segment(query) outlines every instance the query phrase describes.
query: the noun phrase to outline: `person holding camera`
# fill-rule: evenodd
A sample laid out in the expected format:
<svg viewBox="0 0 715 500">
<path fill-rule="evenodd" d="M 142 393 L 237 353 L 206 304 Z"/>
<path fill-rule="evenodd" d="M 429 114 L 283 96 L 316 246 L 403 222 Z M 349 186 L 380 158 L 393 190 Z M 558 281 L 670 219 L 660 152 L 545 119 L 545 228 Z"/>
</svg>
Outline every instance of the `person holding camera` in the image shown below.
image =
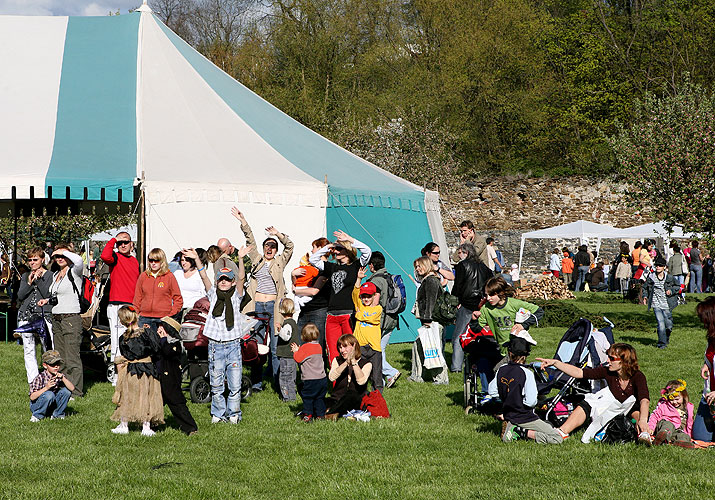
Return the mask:
<svg viewBox="0 0 715 500">
<path fill-rule="evenodd" d="M 65 363 L 65 374 L 74 387 L 72 391 L 72 397 L 83 397 L 83 367 L 80 355 L 80 346 L 82 334 L 82 325 L 80 315 L 80 306 L 79 291 L 82 285 L 83 261 L 80 256 L 69 250 L 69 246 L 65 244 L 58 244 L 52 255 L 53 263 L 51 268 L 54 272 L 52 282 L 50 286 L 50 298 L 38 300 L 37 305 L 41 307 L 48 303 L 52 306 L 52 326 L 54 346 Z"/>
<path fill-rule="evenodd" d="M 42 360 L 44 370 L 31 381 L 29 391 L 30 407 L 32 414 L 30 422 L 38 422 L 46 417 L 52 409 L 51 419 L 64 419 L 67 405 L 74 387 L 71 381 L 59 370 L 63 361 L 58 351 L 50 350 L 43 353 Z"/>
<path fill-rule="evenodd" d="M 14 335 L 21 335 L 24 354 L 24 359 L 28 384 L 39 374 L 36 352 L 36 346 L 39 339 L 43 352 L 47 348 L 51 348 L 51 307 L 48 303 L 43 306 L 38 306 L 38 301 L 49 296 L 49 291 L 52 280 L 52 274 L 43 267 L 45 254 L 41 248 L 36 247 L 29 250 L 26 259 L 30 270 L 22 275 L 18 292 L 18 300 L 20 304 L 18 312 L 18 328 L 26 325 L 40 316 L 44 316 L 48 326 L 50 338 L 43 342 L 33 330 Z"/>
<path fill-rule="evenodd" d="M 119 352 L 119 336 L 123 328 L 118 316 L 118 311 L 122 306 L 132 304 L 136 286 L 140 271 L 138 259 L 132 254 L 134 245 L 128 232 L 119 232 L 116 236 L 108 241 L 101 253 L 100 258 L 110 267 L 110 278 L 109 303 L 107 307 L 107 315 L 110 328 L 111 354 L 110 353 L 112 363 Z"/>
</svg>

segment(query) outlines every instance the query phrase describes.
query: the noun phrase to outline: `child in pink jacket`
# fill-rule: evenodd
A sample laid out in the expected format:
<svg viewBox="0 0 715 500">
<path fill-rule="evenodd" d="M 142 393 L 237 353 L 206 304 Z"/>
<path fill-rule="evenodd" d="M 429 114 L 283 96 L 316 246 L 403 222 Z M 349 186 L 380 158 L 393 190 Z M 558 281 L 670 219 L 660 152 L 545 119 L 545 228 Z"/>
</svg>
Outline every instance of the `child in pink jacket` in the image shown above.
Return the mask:
<svg viewBox="0 0 715 500">
<path fill-rule="evenodd" d="M 648 422 L 649 430 L 654 437 L 654 444 L 658 445 L 668 443 L 683 447 L 690 448 L 694 446 L 691 439 L 693 422 L 694 405 L 690 403 L 684 379 L 670 380 L 661 391 L 662 397 L 655 409 L 651 414 Z"/>
</svg>

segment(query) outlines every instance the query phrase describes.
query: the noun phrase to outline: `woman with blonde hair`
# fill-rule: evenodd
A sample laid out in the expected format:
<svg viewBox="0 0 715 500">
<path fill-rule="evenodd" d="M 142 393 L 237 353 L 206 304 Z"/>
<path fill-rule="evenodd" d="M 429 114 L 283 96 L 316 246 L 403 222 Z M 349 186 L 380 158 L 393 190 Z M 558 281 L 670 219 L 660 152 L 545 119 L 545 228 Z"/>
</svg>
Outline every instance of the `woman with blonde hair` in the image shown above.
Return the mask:
<svg viewBox="0 0 715 500">
<path fill-rule="evenodd" d="M 139 326 L 148 325 L 155 334 L 163 316 L 175 317 L 181 310 L 183 306 L 183 301 L 180 288 L 174 275 L 170 272 L 165 252 L 159 248 L 153 248 L 148 255 L 148 266 L 145 272 L 141 273 L 137 281 L 133 303 L 139 315 Z"/>
</svg>

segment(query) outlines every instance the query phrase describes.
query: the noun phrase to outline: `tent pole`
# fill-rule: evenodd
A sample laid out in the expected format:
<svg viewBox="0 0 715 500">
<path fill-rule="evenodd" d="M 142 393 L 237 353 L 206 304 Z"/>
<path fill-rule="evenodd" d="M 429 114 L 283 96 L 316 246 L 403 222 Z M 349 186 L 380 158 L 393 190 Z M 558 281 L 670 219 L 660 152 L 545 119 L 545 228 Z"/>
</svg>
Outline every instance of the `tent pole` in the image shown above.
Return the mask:
<svg viewBox="0 0 715 500">
<path fill-rule="evenodd" d="M 146 217 L 144 189 L 143 182 L 140 188 L 140 198 L 139 202 L 140 206 L 140 212 L 137 224 L 137 240 L 139 256 L 137 256 L 140 264 L 140 272 L 144 271 L 146 267 L 146 257 L 147 253 L 146 248 Z"/>
<path fill-rule="evenodd" d="M 520 250 L 519 263 L 519 273 L 521 273 L 522 268 L 522 264 L 523 252 L 525 244 L 525 239 L 522 235 L 521 240 Z"/>
</svg>

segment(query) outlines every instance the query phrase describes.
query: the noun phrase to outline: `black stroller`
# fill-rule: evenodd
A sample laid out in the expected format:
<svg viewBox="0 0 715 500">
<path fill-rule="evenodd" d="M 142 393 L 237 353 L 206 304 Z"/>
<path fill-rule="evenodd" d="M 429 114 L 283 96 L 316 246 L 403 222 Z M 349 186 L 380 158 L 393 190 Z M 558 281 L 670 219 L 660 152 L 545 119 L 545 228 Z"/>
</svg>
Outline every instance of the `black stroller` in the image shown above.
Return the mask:
<svg viewBox="0 0 715 500">
<path fill-rule="evenodd" d="M 537 383 L 537 388 L 540 400 L 536 407 L 536 411 L 540 418 L 558 427 L 566 420 L 575 406 L 583 400 L 586 394 L 593 392 L 599 382 L 573 378 L 552 367 L 542 371 L 539 363 L 532 363 Z M 602 365 L 606 360 L 605 352 L 614 342 L 612 330 L 614 325 L 604 317 L 608 324 L 606 328 L 595 329 L 591 322 L 582 318 L 575 322 L 566 332 L 560 341 L 554 358 L 566 363 L 582 368 L 587 367 L 596 367 Z M 553 389 L 560 389 L 555 397 L 547 397 Z"/>
</svg>

